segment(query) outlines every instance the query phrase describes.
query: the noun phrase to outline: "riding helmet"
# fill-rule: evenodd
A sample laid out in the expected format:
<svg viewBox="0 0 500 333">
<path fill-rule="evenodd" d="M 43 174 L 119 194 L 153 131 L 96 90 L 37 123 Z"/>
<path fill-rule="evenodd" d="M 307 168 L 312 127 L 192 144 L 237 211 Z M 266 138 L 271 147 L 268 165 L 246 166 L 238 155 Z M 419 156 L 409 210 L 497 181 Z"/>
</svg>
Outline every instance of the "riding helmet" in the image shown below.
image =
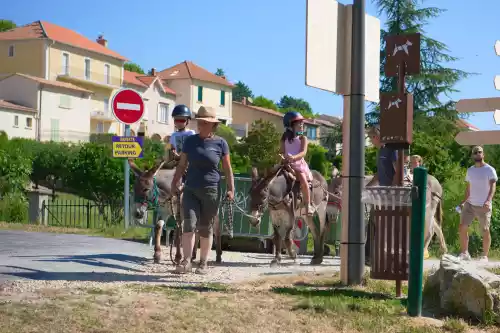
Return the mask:
<svg viewBox="0 0 500 333">
<path fill-rule="evenodd" d="M 180 104 L 175 106 L 171 114 L 172 118 L 177 117 L 185 117 L 189 119 L 193 118 L 190 110 L 187 106 L 183 104 Z"/>
<path fill-rule="evenodd" d="M 304 118 L 299 112 L 295 111 L 289 111 L 284 115 L 283 122 L 285 128 L 291 127 L 293 122 L 300 120 L 303 120 Z"/>
</svg>

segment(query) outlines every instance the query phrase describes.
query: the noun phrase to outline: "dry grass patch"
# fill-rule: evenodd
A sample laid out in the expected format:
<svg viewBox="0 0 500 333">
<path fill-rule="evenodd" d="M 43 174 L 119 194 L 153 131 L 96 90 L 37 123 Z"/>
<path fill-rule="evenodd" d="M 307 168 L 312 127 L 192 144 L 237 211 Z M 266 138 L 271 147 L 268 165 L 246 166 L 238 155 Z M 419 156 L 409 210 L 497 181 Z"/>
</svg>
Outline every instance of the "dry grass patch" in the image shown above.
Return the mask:
<svg viewBox="0 0 500 333">
<path fill-rule="evenodd" d="M 408 318 L 405 314 L 404 301 L 391 297 L 394 293 L 394 283 L 382 281 L 365 281 L 364 285 L 356 288 L 341 288 L 337 276 L 310 273 L 292 277 L 275 277 L 238 285 L 207 284 L 176 287 L 154 284 L 131 284 L 119 287 L 108 287 L 85 289 L 40 290 L 36 292 L 13 295 L 0 294 L 0 320 L 2 324 L 2 333 L 41 332 L 67 333 L 86 332 L 154 332 L 158 331 L 179 332 L 219 332 L 223 333 L 276 332 L 298 333 L 309 332 L 347 332 L 426 333 L 448 332 L 453 333 L 480 332 L 477 328 L 474 332 L 464 321 L 450 319 L 443 322 L 424 318 Z"/>
</svg>

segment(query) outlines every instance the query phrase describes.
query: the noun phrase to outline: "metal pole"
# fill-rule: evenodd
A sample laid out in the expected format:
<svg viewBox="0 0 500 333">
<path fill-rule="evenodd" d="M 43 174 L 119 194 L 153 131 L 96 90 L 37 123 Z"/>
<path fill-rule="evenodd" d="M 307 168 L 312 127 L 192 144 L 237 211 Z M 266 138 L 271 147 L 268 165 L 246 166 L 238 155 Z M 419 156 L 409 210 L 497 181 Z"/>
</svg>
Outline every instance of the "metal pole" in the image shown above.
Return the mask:
<svg viewBox="0 0 500 333">
<path fill-rule="evenodd" d="M 125 228 L 128 228 L 130 224 L 130 192 L 129 194 L 130 188 L 130 167 L 127 159 L 124 159 L 124 216 Z M 125 129 L 124 132 L 125 136 L 130 136 L 130 125 L 125 125 Z"/>
<path fill-rule="evenodd" d="M 413 185 L 417 190 L 412 200 L 412 212 L 410 232 L 409 268 L 408 295 L 408 303 L 407 312 L 409 316 L 421 316 L 422 308 L 422 294 L 423 272 L 423 259 L 424 237 L 426 206 L 427 180 L 427 170 L 422 167 L 418 167 L 413 170 L 414 176 Z"/>
<path fill-rule="evenodd" d="M 349 198 L 348 201 L 349 221 L 348 240 L 348 255 L 347 266 L 348 276 L 347 280 L 348 284 L 360 284 L 365 270 L 364 256 L 365 238 L 365 227 L 363 209 L 361 199 L 364 182 L 364 172 L 365 160 L 364 156 L 365 146 L 365 127 L 364 104 L 365 94 L 364 90 L 365 82 L 365 0 L 354 0 L 352 12 L 352 49 L 351 73 L 350 146 L 348 185 Z"/>
</svg>

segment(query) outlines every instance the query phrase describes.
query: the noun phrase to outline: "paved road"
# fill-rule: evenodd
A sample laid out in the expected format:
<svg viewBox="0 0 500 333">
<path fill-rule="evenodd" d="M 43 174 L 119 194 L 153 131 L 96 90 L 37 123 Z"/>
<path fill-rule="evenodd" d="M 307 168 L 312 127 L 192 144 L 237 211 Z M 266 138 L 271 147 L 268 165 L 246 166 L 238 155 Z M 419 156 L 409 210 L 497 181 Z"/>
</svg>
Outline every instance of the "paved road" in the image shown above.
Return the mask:
<svg viewBox="0 0 500 333">
<path fill-rule="evenodd" d="M 148 245 L 134 242 L 98 237 L 79 235 L 0 230 L 0 281 L 21 279 L 40 280 L 93 281 L 157 281 L 165 279 L 167 274 L 171 267 L 167 267 L 168 259 L 164 249 L 164 265 L 151 266 L 152 249 Z M 331 271 L 338 270 L 340 266 L 340 258 L 327 257 L 321 266 L 309 266 L 310 256 L 301 256 L 295 264 L 286 262 L 281 269 L 275 269 L 268 267 L 272 255 L 250 253 L 224 252 L 222 267 L 214 268 L 214 272 L 226 276 L 238 275 L 248 278 L 266 275 L 291 274 L 309 271 Z M 423 265 L 426 269 L 439 266 L 439 260 L 426 260 Z M 500 266 L 500 262 L 489 262 L 487 266 Z M 284 264 L 288 257 L 284 256 Z"/>
<path fill-rule="evenodd" d="M 123 272 L 133 269 L 151 255 L 151 249 L 146 245 L 138 243 L 113 239 L 80 235 L 30 232 L 18 231 L 6 231 L 0 230 L 0 280 L 23 279 L 50 280 L 73 280 L 82 278 L 81 274 L 112 272 Z"/>
</svg>

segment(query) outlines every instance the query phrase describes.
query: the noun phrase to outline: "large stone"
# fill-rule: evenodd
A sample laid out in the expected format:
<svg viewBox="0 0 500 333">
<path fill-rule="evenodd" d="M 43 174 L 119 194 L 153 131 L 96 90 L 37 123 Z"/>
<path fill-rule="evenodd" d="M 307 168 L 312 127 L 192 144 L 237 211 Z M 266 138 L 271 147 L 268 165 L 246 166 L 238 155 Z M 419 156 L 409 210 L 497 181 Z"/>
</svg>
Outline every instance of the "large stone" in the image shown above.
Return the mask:
<svg viewBox="0 0 500 333">
<path fill-rule="evenodd" d="M 466 318 L 476 318 L 480 320 L 488 318 L 500 318 L 500 277 L 484 269 L 479 267 L 473 262 L 462 261 L 451 255 L 447 254 L 442 257 L 439 269 L 429 275 L 424 288 L 424 304 L 431 306 L 438 306 L 440 310 L 448 314 L 457 315 Z"/>
</svg>

